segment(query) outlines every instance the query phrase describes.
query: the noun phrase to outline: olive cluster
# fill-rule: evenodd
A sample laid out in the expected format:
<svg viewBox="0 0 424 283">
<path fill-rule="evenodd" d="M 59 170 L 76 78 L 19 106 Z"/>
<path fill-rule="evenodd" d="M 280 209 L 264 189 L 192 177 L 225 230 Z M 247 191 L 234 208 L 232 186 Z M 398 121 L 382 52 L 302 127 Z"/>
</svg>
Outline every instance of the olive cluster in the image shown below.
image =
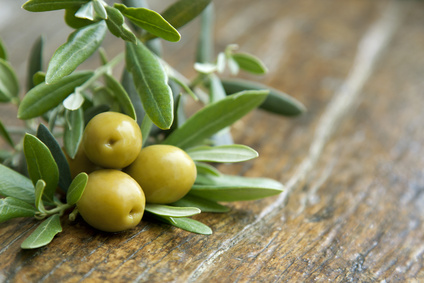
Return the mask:
<svg viewBox="0 0 424 283">
<path fill-rule="evenodd" d="M 146 202 L 162 204 L 175 202 L 188 193 L 194 183 L 197 174 L 195 163 L 184 151 L 177 147 L 169 145 L 153 145 L 142 148 L 142 135 L 138 125 L 131 117 L 115 112 L 104 112 L 91 119 L 85 128 L 82 142 L 77 154 L 74 159 L 69 159 L 71 174 L 74 176 L 81 172 L 88 172 L 88 182 L 81 198 L 77 204 L 78 211 L 86 222 L 95 228 L 103 231 L 114 232 L 125 230 L 136 226 L 140 221 L 143 215 Z"/>
</svg>

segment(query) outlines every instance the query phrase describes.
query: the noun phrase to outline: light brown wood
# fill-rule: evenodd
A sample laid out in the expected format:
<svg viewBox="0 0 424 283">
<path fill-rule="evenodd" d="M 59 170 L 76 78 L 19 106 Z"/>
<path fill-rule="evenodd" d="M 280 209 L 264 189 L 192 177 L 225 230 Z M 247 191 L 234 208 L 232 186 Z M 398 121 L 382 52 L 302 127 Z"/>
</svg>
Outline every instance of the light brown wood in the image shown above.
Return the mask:
<svg viewBox="0 0 424 283">
<path fill-rule="evenodd" d="M 236 141 L 253 147 L 261 154 L 258 159 L 237 165 L 223 165 L 219 168 L 226 173 L 275 178 L 286 185 L 286 191 L 279 196 L 257 201 L 231 203 L 230 214 L 204 214 L 194 217 L 212 227 L 214 235 L 206 236 L 193 234 L 165 225 L 144 221 L 136 228 L 120 234 L 109 234 L 95 231 L 79 220 L 72 224 L 65 220 L 63 230 L 49 246 L 35 250 L 20 250 L 20 244 L 36 225 L 34 220 L 17 219 L 0 224 L 0 281 L 11 282 L 313 282 L 389 282 L 424 282 L 423 262 L 424 248 L 424 133 L 423 129 L 424 113 L 424 33 L 424 1 L 324 0 L 320 1 L 270 0 L 264 1 L 239 0 L 235 1 L 216 1 L 217 15 L 216 50 L 220 51 L 228 44 L 237 42 L 242 50 L 255 54 L 269 66 L 269 74 L 259 78 L 243 75 L 287 92 L 304 103 L 309 112 L 298 118 L 284 118 L 260 111 L 250 114 L 232 128 Z M 32 42 L 45 28 L 48 34 L 47 59 L 66 36 L 68 29 L 60 24 L 61 14 L 55 12 L 52 20 L 30 14 L 27 22 L 19 23 L 13 16 L 0 24 L 1 37 L 9 49 L 12 62 L 22 78 L 25 73 L 25 57 Z M 188 77 L 193 75 L 192 67 L 197 28 L 196 23 L 182 30 L 183 42 L 165 45 L 165 59 Z M 122 45 L 114 45 L 115 39 L 111 37 L 107 40 L 109 53 L 118 52 Z M 29 14 L 18 9 L 14 0 L 7 0 L 1 5 L 9 5 L 17 15 Z M 1 107 L 0 119 L 9 119 L 14 111 Z M 97 65 L 95 58 L 86 64 Z"/>
</svg>

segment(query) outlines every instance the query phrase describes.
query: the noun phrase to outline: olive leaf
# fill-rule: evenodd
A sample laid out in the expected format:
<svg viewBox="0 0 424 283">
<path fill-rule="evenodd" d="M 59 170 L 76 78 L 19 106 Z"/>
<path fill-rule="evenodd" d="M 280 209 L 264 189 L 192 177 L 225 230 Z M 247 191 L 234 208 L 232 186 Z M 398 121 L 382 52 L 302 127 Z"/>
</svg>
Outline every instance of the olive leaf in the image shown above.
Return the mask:
<svg viewBox="0 0 424 283">
<path fill-rule="evenodd" d="M 112 76 L 108 74 L 104 74 L 106 85 L 114 94 L 117 100 L 124 113 L 131 117 L 132 118 L 137 122 L 137 118 L 135 110 L 130 98 L 128 94 L 125 90 L 123 86 Z"/>
<path fill-rule="evenodd" d="M 47 146 L 36 137 L 30 134 L 26 134 L 24 138 L 24 151 L 27 163 L 29 175 L 34 185 L 41 179 L 45 181 L 46 187 L 44 191 L 44 195 L 45 199 L 51 202 L 53 201 L 53 197 L 57 186 L 58 185 L 59 175 L 58 167 L 50 151 Z"/>
<path fill-rule="evenodd" d="M 7 197 L 11 197 L 27 202 L 25 203 L 34 204 L 35 199 L 34 190 L 34 186 L 31 180 L 15 171 L 4 165 L 0 164 L 0 196 Z"/>
<path fill-rule="evenodd" d="M 18 109 L 18 119 L 27 119 L 34 118 L 43 114 L 58 105 L 79 86 L 89 79 L 94 73 L 90 71 L 85 71 L 83 72 L 77 72 L 63 78 L 54 84 L 46 84 L 45 82 L 38 85 L 31 89 L 24 97 Z"/>
<path fill-rule="evenodd" d="M 80 7 L 76 6 L 72 8 L 66 8 L 65 11 L 64 19 L 66 24 L 70 27 L 76 29 L 78 29 L 91 24 L 93 23 L 93 21 L 76 17 L 75 13 L 76 14 Z"/>
<path fill-rule="evenodd" d="M 306 111 L 305 106 L 300 102 L 294 98 L 278 90 L 269 87 L 262 84 L 241 79 L 223 79 L 222 83 L 227 94 L 236 93 L 243 90 L 248 90 L 269 89 L 269 94 L 265 101 L 259 107 L 267 111 L 285 116 L 296 116 L 301 114 Z"/>
<path fill-rule="evenodd" d="M 64 132 L 64 146 L 67 153 L 69 157 L 73 159 L 77 153 L 79 147 L 81 142 L 84 130 L 84 120 L 83 111 L 80 107 L 78 110 L 72 111 L 67 110 L 66 113 L 68 118 L 68 122 L 65 127 Z"/>
<path fill-rule="evenodd" d="M 55 52 L 49 63 L 46 75 L 46 84 L 52 84 L 57 82 L 62 78 L 70 74 L 83 62 L 96 51 L 101 44 L 105 36 L 106 30 L 106 26 L 105 21 L 99 21 L 99 22 L 83 27 L 71 33 L 66 43 L 59 47 Z"/>
<path fill-rule="evenodd" d="M 201 213 L 201 209 L 194 207 L 179 207 L 160 204 L 152 204 L 148 203 L 145 207 L 145 211 L 147 211 L 153 214 L 161 216 L 172 217 L 186 217 L 194 215 Z"/>
<path fill-rule="evenodd" d="M 36 73 L 40 71 L 42 71 L 43 63 L 43 55 L 44 37 L 40 36 L 35 42 L 30 52 L 30 53 L 27 76 L 27 88 L 28 90 L 34 87 L 34 82 L 33 78 Z"/>
<path fill-rule="evenodd" d="M 66 197 L 67 204 L 69 205 L 73 205 L 77 203 L 81 197 L 88 181 L 88 176 L 86 173 L 82 172 L 77 175 L 74 179 L 69 187 Z"/>
<path fill-rule="evenodd" d="M 15 147 L 14 143 L 8 131 L 1 121 L 0 122 L 0 136 L 2 136 L 7 143 L 13 148 Z"/>
<path fill-rule="evenodd" d="M 247 146 L 243 145 L 225 145 L 221 146 L 213 146 L 215 147 L 207 146 L 200 146 L 192 148 L 186 150 L 187 154 L 195 161 L 216 162 L 226 163 L 247 161 L 252 159 L 258 157 L 258 153 L 253 149 Z"/>
<path fill-rule="evenodd" d="M 19 93 L 19 83 L 15 73 L 13 69 L 9 63 L 3 59 L 0 58 L 0 102 L 8 102 L 17 97 Z"/>
<path fill-rule="evenodd" d="M 81 6 L 75 14 L 76 17 L 82 19 L 91 20 L 89 21 L 94 21 L 95 17 L 95 12 L 94 8 L 93 1 L 91 1 Z"/>
<path fill-rule="evenodd" d="M 253 55 L 247 53 L 237 52 L 239 53 L 235 53 L 231 54 L 232 59 L 237 63 L 240 68 L 251 73 L 256 74 L 264 74 L 268 71 L 266 67 L 260 59 Z"/>
<path fill-rule="evenodd" d="M 137 118 L 137 122 L 140 126 L 145 115 L 145 111 L 142 104 L 140 97 L 136 89 L 132 75 L 125 67 L 122 74 L 121 83 L 128 95 L 131 101 L 135 111 L 135 114 Z"/>
<path fill-rule="evenodd" d="M 184 124 L 169 135 L 164 142 L 166 144 L 173 145 L 185 149 L 196 145 L 200 143 L 205 139 L 224 128 L 229 126 L 262 103 L 268 94 L 268 91 L 246 91 L 234 94 L 214 103 L 208 105 L 203 108 L 190 117 Z"/>
<path fill-rule="evenodd" d="M 0 59 L 2 59 L 6 61 L 7 61 L 8 57 L 7 51 L 5 46 L 0 36 Z"/>
<path fill-rule="evenodd" d="M 135 86 L 143 104 L 145 110 L 155 125 L 162 129 L 169 129 L 173 121 L 173 97 L 172 92 L 168 84 L 167 76 L 164 69 L 159 61 L 154 54 L 145 47 L 143 43 L 138 42 L 138 45 L 128 42 L 126 44 L 126 64 L 134 79 Z"/>
<path fill-rule="evenodd" d="M 169 23 L 158 13 L 152 10 L 145 8 L 139 8 L 127 7 L 123 4 L 119 4 L 115 3 L 114 6 L 116 8 L 127 18 L 133 23 L 138 26 L 142 28 L 152 34 L 160 37 L 164 39 L 172 42 L 176 42 L 180 40 L 181 36 L 177 30 Z"/>
<path fill-rule="evenodd" d="M 37 130 L 37 136 L 49 149 L 58 167 L 59 173 L 59 187 L 63 189 L 66 192 L 68 188 L 72 181 L 69 164 L 68 163 L 66 157 L 59 144 L 51 133 L 45 125 L 40 123 L 40 124 Z"/>
<path fill-rule="evenodd" d="M 71 8 L 78 7 L 90 1 L 91 0 L 29 0 L 21 7 L 24 9 L 31 12 L 40 12 L 56 10 Z"/>
<path fill-rule="evenodd" d="M 196 220 L 189 218 L 182 217 L 178 218 L 170 217 L 159 217 L 158 219 L 164 222 L 187 231 L 200 234 L 209 235 L 213 233 L 211 228 L 208 226 Z"/>
<path fill-rule="evenodd" d="M 38 211 L 43 212 L 47 211 L 45 210 L 42 198 L 44 193 L 44 190 L 46 186 L 46 184 L 43 179 L 42 181 L 41 179 L 37 181 L 35 185 L 35 207 Z"/>
<path fill-rule="evenodd" d="M 213 51 L 214 43 L 214 6 L 212 1 L 201 13 L 201 18 L 199 38 L 198 44 L 196 50 L 196 62 L 205 63 L 212 62 L 214 54 L 214 49 Z"/>
<path fill-rule="evenodd" d="M 21 245 L 21 249 L 33 249 L 38 248 L 44 246 L 48 244 L 53 240 L 54 236 L 60 232 L 62 232 L 62 228 L 60 222 L 60 218 L 58 214 L 54 214 L 42 222 L 31 234 L 31 235 L 24 240 Z"/>
<path fill-rule="evenodd" d="M 218 176 L 222 174 L 214 167 L 206 163 L 199 162 L 195 162 L 197 171 L 197 174 L 210 174 L 216 176 Z"/>
<path fill-rule="evenodd" d="M 99 1 L 100 0 L 92 0 L 91 2 L 93 3 L 93 7 L 95 11 L 96 15 L 102 19 L 107 19 L 108 17 L 108 15 L 104 5 L 102 3 L 103 0 Z"/>
<path fill-rule="evenodd" d="M 26 202 L 12 197 L 8 197 L 0 199 L 0 223 L 4 222 L 11 219 L 21 217 L 30 217 L 34 216 L 36 211 L 34 207 Z"/>
<path fill-rule="evenodd" d="M 195 207 L 199 209 L 203 212 L 207 212 L 222 213 L 230 211 L 229 207 L 220 204 L 215 201 L 207 199 L 193 195 L 186 195 L 186 196 L 179 200 L 171 204 L 172 205 L 182 207 Z"/>
<path fill-rule="evenodd" d="M 110 32 L 114 35 L 123 39 L 124 40 L 134 43 L 136 43 L 136 37 L 132 31 L 128 29 L 126 25 L 125 24 L 124 17 L 121 12 L 117 9 L 109 6 L 106 6 L 107 16 L 106 23 Z"/>
<path fill-rule="evenodd" d="M 274 180 L 266 178 L 256 178 L 239 176 L 221 175 L 219 177 L 210 175 L 198 175 L 195 183 L 189 193 L 189 194 L 205 198 L 210 200 L 227 202 L 236 201 L 242 201 L 253 200 L 276 195 L 282 192 L 284 188 L 282 184 Z"/>
</svg>

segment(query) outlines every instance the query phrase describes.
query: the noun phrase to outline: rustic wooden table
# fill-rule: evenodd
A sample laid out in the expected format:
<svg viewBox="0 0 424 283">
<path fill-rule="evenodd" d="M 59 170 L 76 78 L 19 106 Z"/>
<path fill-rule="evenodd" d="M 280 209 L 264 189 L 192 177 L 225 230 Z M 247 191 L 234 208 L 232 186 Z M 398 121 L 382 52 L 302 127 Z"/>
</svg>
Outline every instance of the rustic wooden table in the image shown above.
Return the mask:
<svg viewBox="0 0 424 283">
<path fill-rule="evenodd" d="M 236 166 L 223 165 L 219 168 L 228 173 L 275 178 L 286 185 L 285 193 L 268 199 L 230 204 L 231 212 L 227 214 L 203 214 L 195 218 L 212 227 L 214 233 L 209 236 L 193 234 L 169 226 L 143 221 L 136 229 L 114 235 L 97 232 L 80 221 L 75 224 L 64 222 L 64 229 L 48 247 L 32 250 L 20 250 L 21 241 L 34 229 L 34 220 L 18 219 L 0 224 L 0 282 L 124 282 L 129 281 L 172 282 L 352 282 L 423 282 L 424 230 L 424 50 L 424 1 L 376 0 L 318 0 L 263 0 L 216 1 L 217 14 L 216 49 L 220 50 L 230 43 L 238 43 L 242 50 L 258 55 L 268 66 L 269 74 L 257 80 L 289 93 L 304 103 L 309 112 L 292 120 L 256 110 L 232 128 L 236 141 L 254 147 L 260 154 L 259 159 Z M 10 51 L 10 57 L 21 78 L 25 77 L 26 59 L 21 55 L 27 53 L 34 39 L 41 33 L 47 34 L 46 59 L 65 40 L 69 30 L 61 24 L 62 13 L 53 11 L 51 19 L 20 10 L 23 1 L 3 0 L 0 6 L 0 35 Z M 170 64 L 191 76 L 197 25 L 182 29 L 183 41 L 172 46 L 175 53 L 165 55 Z M 1 106 L 0 113 L 1 119 L 11 119 L 15 114 L 14 110 Z M 110 53 L 123 47 L 113 45 L 114 39 L 110 37 Z M 17 15 L 26 17 L 24 22 L 19 22 Z M 89 64 L 98 64 L 94 58 Z"/>
</svg>

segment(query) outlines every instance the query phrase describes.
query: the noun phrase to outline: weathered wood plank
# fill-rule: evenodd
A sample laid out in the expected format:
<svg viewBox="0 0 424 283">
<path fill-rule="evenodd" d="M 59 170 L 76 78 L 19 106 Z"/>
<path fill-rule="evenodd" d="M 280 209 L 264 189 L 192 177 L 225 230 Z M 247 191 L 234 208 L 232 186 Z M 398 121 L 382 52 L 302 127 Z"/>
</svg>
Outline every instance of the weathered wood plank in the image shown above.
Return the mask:
<svg viewBox="0 0 424 283">
<path fill-rule="evenodd" d="M 34 227 L 33 220 L 14 220 L 0 225 L 0 281 L 33 282 L 126 281 L 229 282 L 320 281 L 355 282 L 424 280 L 423 263 L 424 246 L 423 203 L 424 134 L 422 130 L 423 112 L 424 37 L 422 33 L 424 6 L 423 1 L 266 1 L 238 1 L 216 2 L 218 11 L 217 51 L 230 43 L 239 43 L 242 50 L 258 54 L 270 67 L 270 73 L 261 81 L 292 94 L 307 105 L 308 113 L 300 118 L 288 119 L 257 111 L 232 127 L 236 140 L 258 150 L 260 158 L 241 165 L 223 165 L 219 168 L 228 173 L 276 178 L 286 184 L 287 191 L 279 196 L 258 201 L 231 204 L 232 210 L 227 214 L 206 214 L 195 217 L 213 228 L 215 234 L 208 236 L 192 234 L 164 225 L 143 221 L 136 229 L 112 235 L 95 231 L 81 221 L 72 224 L 66 221 L 62 233 L 47 247 L 32 251 L 21 251 L 18 246 Z M 188 39 L 178 44 L 176 54 L 166 54 L 170 63 L 190 75 L 194 42 L 196 27 L 187 27 L 183 31 Z M 15 56 L 16 64 L 25 64 Z"/>
</svg>

